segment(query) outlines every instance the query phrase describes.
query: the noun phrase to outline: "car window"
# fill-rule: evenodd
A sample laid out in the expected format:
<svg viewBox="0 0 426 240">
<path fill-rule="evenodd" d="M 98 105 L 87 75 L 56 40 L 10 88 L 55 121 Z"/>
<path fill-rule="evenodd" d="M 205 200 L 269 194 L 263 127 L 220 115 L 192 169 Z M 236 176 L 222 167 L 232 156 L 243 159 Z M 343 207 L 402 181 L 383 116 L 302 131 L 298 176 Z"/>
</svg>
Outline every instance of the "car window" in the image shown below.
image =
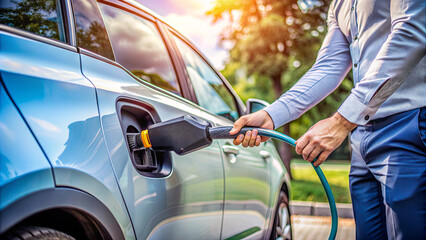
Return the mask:
<svg viewBox="0 0 426 240">
<path fill-rule="evenodd" d="M 61 41 L 66 42 L 64 31 L 63 20 L 61 14 L 61 9 L 60 0 L 46 0 L 42 1 L 26 0 L 0 0 L 0 23 L 6 25 L 24 30 L 46 37 Z"/>
<path fill-rule="evenodd" d="M 229 91 L 220 78 L 210 66 L 204 60 L 200 55 L 178 37 L 174 36 L 174 38 L 185 62 L 187 72 L 192 83 L 193 88 L 199 104 L 202 107 L 213 113 L 223 116 L 233 121 L 234 121 L 239 117 L 233 95 Z"/>
<path fill-rule="evenodd" d="M 155 24 L 148 20 L 122 10 L 103 4 L 99 4 L 112 45 L 116 61 L 125 67 L 135 75 L 144 80 L 164 89 L 180 95 L 181 93 L 177 79 L 173 69 L 172 63 L 164 42 Z"/>
<path fill-rule="evenodd" d="M 104 25 L 100 11 L 95 0 L 72 0 L 72 4 L 74 13 L 76 29 L 77 46 L 86 49 L 93 52 L 110 59 L 114 61 L 114 56 L 107 32 Z"/>
</svg>

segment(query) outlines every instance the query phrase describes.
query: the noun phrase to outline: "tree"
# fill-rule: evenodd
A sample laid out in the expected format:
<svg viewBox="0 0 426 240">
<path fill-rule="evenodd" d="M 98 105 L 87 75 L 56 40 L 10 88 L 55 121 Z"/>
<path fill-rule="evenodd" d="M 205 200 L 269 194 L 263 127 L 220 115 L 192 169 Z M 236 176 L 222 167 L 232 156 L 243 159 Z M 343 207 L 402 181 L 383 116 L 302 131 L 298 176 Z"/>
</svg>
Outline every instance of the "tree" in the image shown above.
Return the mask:
<svg viewBox="0 0 426 240">
<path fill-rule="evenodd" d="M 46 36 L 55 39 L 60 40 L 59 19 L 57 19 L 57 6 L 55 0 L 20 0 L 22 1 L 12 0 L 9 2 L 10 7 L 4 7 L 0 8 L 0 23 L 17 28 L 32 32 L 42 36 Z"/>
<path fill-rule="evenodd" d="M 208 14 L 212 16 L 214 22 L 220 19 L 229 19 L 229 25 L 223 31 L 220 39 L 231 43 L 230 58 L 225 67 L 223 73 L 235 87 L 245 101 L 247 97 L 256 97 L 271 101 L 279 98 L 281 94 L 290 88 L 309 68 L 313 63 L 325 33 L 325 21 L 330 0 L 308 1 L 315 3 L 302 11 L 295 0 L 216 0 Z M 288 135 L 299 136 L 303 133 L 314 123 L 335 111 L 340 103 L 346 97 L 351 87 L 347 79 L 339 90 L 298 120 L 292 123 L 291 133 L 289 124 L 283 125 L 283 132 Z M 292 149 L 287 145 L 281 145 L 279 149 L 285 165 L 289 169 Z"/>
</svg>

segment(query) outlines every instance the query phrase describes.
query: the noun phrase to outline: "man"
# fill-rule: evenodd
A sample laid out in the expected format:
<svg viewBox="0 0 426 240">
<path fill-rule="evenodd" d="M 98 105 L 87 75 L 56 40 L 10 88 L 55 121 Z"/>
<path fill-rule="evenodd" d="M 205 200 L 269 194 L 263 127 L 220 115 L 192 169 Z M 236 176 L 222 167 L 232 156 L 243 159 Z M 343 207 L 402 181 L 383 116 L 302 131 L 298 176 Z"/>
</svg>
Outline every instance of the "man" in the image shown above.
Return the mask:
<svg viewBox="0 0 426 240">
<path fill-rule="evenodd" d="M 356 239 L 426 239 L 426 69 L 425 51 L 426 41 L 425 0 L 336 0 L 331 3 L 327 21 L 328 31 L 314 65 L 294 86 L 271 105 L 263 110 L 240 118 L 235 123 L 231 134 L 236 134 L 244 125 L 255 126 L 273 129 L 297 118 L 332 92 L 341 82 L 352 66 L 355 86 L 348 97 L 333 116 L 314 124 L 296 143 L 296 152 L 303 155 L 304 159 L 311 162 L 318 157 L 314 165 L 318 167 L 339 146 L 351 131 L 352 156 L 350 176 L 350 188 L 356 224 Z M 233 144 L 254 147 L 267 139 L 257 136 L 257 130 L 244 135 L 238 135 Z"/>
</svg>

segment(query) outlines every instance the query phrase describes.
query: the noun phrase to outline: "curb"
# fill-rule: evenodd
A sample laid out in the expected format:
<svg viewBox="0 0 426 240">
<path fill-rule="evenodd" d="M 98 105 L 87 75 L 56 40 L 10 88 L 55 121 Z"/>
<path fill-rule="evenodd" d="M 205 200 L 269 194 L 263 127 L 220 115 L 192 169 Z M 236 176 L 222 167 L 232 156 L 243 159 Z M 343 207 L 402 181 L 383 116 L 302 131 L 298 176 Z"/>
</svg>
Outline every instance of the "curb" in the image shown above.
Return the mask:
<svg viewBox="0 0 426 240">
<path fill-rule="evenodd" d="M 330 211 L 329 204 L 327 203 L 312 202 L 302 201 L 291 201 L 290 204 L 290 210 L 293 215 L 324 216 L 330 216 Z M 343 218 L 353 218 L 353 215 L 352 204 L 347 204 L 337 203 L 336 206 L 337 207 L 338 217 Z"/>
</svg>

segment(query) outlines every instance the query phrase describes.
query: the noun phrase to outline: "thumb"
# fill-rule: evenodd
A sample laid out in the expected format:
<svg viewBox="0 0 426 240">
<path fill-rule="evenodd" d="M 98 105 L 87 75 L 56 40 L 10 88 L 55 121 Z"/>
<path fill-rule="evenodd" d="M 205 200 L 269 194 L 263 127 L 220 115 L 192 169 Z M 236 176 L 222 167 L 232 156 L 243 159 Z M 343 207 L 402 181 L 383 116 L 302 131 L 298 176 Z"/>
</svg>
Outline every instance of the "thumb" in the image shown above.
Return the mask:
<svg viewBox="0 0 426 240">
<path fill-rule="evenodd" d="M 241 129 L 241 128 L 245 126 L 247 122 L 248 121 L 246 117 L 242 117 L 240 118 L 235 122 L 231 131 L 230 132 L 231 135 L 237 134 Z"/>
</svg>

